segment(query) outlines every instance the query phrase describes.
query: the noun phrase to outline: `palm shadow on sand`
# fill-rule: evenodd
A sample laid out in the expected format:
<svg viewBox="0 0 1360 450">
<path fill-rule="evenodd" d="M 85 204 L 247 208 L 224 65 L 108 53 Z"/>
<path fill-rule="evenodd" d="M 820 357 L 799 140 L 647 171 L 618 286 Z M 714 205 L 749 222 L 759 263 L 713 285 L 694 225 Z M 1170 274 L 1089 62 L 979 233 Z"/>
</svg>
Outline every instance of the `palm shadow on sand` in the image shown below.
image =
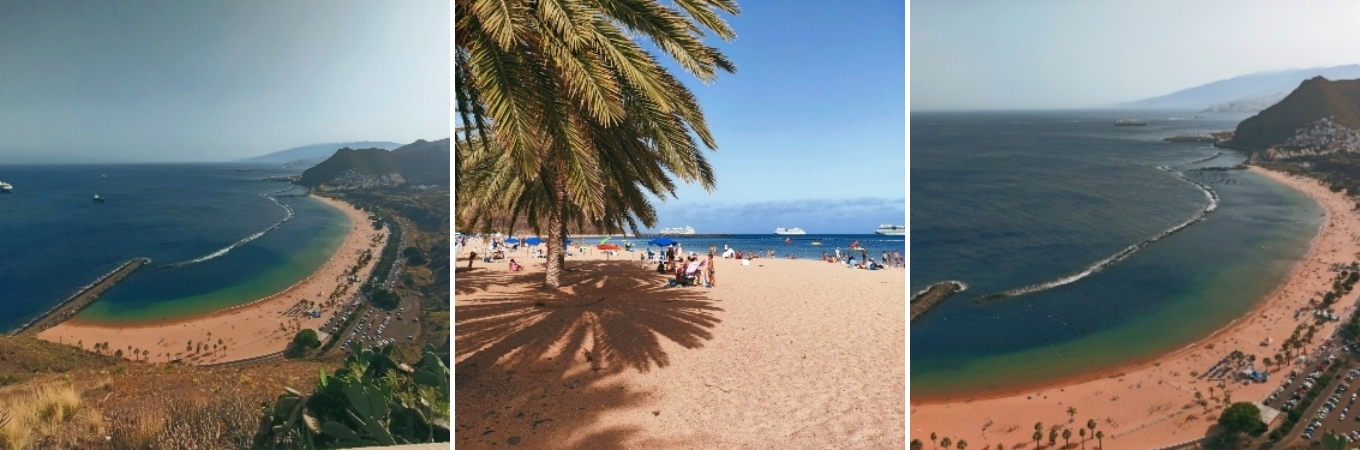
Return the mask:
<svg viewBox="0 0 1360 450">
<path fill-rule="evenodd" d="M 623 448 L 638 429 L 613 427 L 584 436 L 577 432 L 595 423 L 606 411 L 636 406 L 647 401 L 647 394 L 617 386 L 607 386 L 599 380 L 624 371 L 646 372 L 667 367 L 671 359 L 663 347 L 663 338 L 687 349 L 698 349 L 713 337 L 711 329 L 722 321 L 715 315 L 721 311 L 703 288 L 665 288 L 667 277 L 626 261 L 568 261 L 561 291 L 541 289 L 544 274 L 477 271 L 459 274 L 455 312 L 455 382 L 458 412 L 472 418 L 458 420 L 456 443 L 480 447 L 495 442 L 506 446 L 510 437 L 524 439 L 524 445 L 566 446 L 569 434 L 576 436 L 572 445 L 594 448 Z M 548 417 L 562 401 L 581 406 L 569 416 Z"/>
</svg>

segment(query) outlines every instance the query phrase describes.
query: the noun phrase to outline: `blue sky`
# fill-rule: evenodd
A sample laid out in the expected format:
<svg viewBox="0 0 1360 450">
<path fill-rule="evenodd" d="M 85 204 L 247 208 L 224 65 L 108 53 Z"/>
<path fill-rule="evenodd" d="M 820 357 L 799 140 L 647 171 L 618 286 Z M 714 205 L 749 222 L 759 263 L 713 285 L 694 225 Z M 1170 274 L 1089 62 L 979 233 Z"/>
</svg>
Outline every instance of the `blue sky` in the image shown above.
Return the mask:
<svg viewBox="0 0 1360 450">
<path fill-rule="evenodd" d="M 1188 2 L 1168 0 L 1105 2 L 1083 2 L 1052 0 L 1018 1 L 965 1 L 929 0 L 911 2 L 911 110 L 1049 109 L 1103 107 L 1167 94 L 1179 90 L 1255 72 L 1347 65 L 1360 62 L 1356 46 L 1360 39 L 1360 2 L 1341 0 L 1285 2 L 1218 0 Z"/>
<path fill-rule="evenodd" d="M 34 2 L 0 1 L 0 163 L 190 161 L 232 160 L 310 144 L 364 140 L 407 142 L 450 137 L 450 2 L 446 0 L 407 0 L 388 2 L 353 0 L 303 1 L 44 1 Z"/>
<path fill-rule="evenodd" d="M 724 74 L 707 86 L 687 74 L 680 75 L 699 99 L 719 149 L 706 155 L 716 170 L 717 190 L 711 194 L 696 186 L 681 186 L 675 198 L 657 204 L 661 227 L 693 226 L 699 232 L 772 233 L 775 227 L 801 227 L 811 233 L 870 233 L 882 223 L 905 224 L 906 154 L 906 13 L 903 1 L 861 1 L 841 5 L 821 1 L 742 2 L 742 14 L 727 18 L 739 37 L 730 43 L 712 40 L 739 67 L 736 74 Z"/>
</svg>

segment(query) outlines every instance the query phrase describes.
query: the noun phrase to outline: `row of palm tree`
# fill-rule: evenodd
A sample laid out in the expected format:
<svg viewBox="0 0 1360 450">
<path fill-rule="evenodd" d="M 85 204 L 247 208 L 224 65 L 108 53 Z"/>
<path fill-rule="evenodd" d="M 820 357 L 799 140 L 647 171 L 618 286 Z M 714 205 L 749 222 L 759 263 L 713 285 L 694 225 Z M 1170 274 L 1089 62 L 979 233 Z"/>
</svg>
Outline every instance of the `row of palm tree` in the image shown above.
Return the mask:
<svg viewBox="0 0 1360 450">
<path fill-rule="evenodd" d="M 655 213 L 648 198 L 674 196 L 674 177 L 685 182 L 699 182 L 707 191 L 715 188 L 714 172 L 701 150 L 717 148 L 695 96 L 631 36 L 643 37 L 686 71 L 708 84 L 721 71 L 735 73 L 735 65 L 703 40 L 709 32 L 728 42 L 736 35 L 718 14 L 739 14 L 735 0 L 684 0 L 667 7 L 653 0 L 455 0 L 455 102 L 461 125 L 455 154 L 456 220 L 461 228 L 486 229 L 494 218 L 526 219 L 535 232 L 546 235 L 548 263 L 544 286 L 559 288 L 567 223 L 606 232 L 638 231 L 639 226 L 655 226 Z"/>
<path fill-rule="evenodd" d="M 1096 430 L 1098 423 L 1093 419 L 1089 419 L 1085 428 L 1078 428 L 1078 434 L 1081 439 L 1081 445 L 1084 450 L 1088 434 L 1098 440 L 1098 448 L 1103 448 L 1103 440 L 1104 434 L 1103 430 Z M 1050 447 L 1056 446 L 1056 441 L 1060 435 L 1064 442 L 1063 448 L 1070 448 L 1070 439 L 1073 434 L 1071 430 L 1061 426 L 1052 426 L 1048 432 L 1048 442 Z M 1036 450 L 1041 447 L 1044 436 L 1044 427 L 1042 422 L 1036 422 L 1031 438 L 1035 443 Z M 960 439 L 955 444 L 950 438 L 946 437 L 938 440 L 938 445 L 946 449 L 951 448 L 951 444 L 955 445 L 960 450 L 964 450 L 967 444 L 965 440 Z M 924 443 L 918 439 L 913 439 L 910 443 L 911 450 L 924 450 Z M 932 445 L 936 445 L 938 437 L 936 433 L 932 432 L 929 437 Z M 1068 411 L 1070 417 L 1075 415 L 1076 409 L 1069 406 Z M 1003 449 L 1003 445 L 997 445 L 998 450 Z"/>
</svg>

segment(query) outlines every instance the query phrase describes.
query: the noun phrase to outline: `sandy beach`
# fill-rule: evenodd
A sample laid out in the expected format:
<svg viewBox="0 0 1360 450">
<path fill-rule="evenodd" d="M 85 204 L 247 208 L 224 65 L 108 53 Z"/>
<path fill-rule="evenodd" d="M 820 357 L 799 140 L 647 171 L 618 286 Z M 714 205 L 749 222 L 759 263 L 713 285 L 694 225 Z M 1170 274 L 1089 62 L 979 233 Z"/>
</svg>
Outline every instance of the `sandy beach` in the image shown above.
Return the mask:
<svg viewBox="0 0 1360 450">
<path fill-rule="evenodd" d="M 817 260 L 754 259 L 748 267 L 733 259 L 717 259 L 714 287 L 664 288 L 667 278 L 625 251 L 608 262 L 597 251 L 568 258 L 561 292 L 542 290 L 544 261 L 523 253 L 506 255 L 527 266 L 524 272 L 508 272 L 508 262 L 487 264 L 478 259 L 469 271 L 464 248 L 455 273 L 455 444 L 461 448 L 741 448 L 746 449 L 905 448 L 905 270 L 872 271 L 851 269 Z"/>
<path fill-rule="evenodd" d="M 1072 443 L 1080 442 L 1076 431 L 1093 418 L 1104 433 L 1103 445 L 1110 450 L 1158 448 L 1202 438 L 1208 434 L 1226 405 L 1238 401 L 1260 402 L 1274 389 L 1293 366 L 1269 366 L 1270 382 L 1249 384 L 1203 379 L 1198 376 L 1235 350 L 1265 358 L 1276 354 L 1299 323 L 1311 322 L 1309 301 L 1329 291 L 1338 266 L 1360 260 L 1360 215 L 1342 193 L 1335 193 L 1316 182 L 1254 167 L 1250 170 L 1304 193 L 1323 206 L 1326 217 L 1307 254 L 1295 266 L 1285 282 L 1262 300 L 1248 314 L 1201 341 L 1155 360 L 1085 375 L 1042 388 L 987 397 L 942 399 L 912 398 L 908 439 L 919 439 L 929 445 L 931 435 L 968 440 L 970 449 L 1016 448 L 1031 445 L 1035 422 L 1043 422 L 1045 447 L 1050 426 L 1060 425 L 1073 430 Z M 1337 322 L 1328 322 L 1305 348 L 1311 352 L 1336 329 Z M 1349 293 L 1335 303 L 1338 315 L 1347 316 L 1360 293 Z M 1097 445 L 1088 433 L 1089 445 Z M 1197 394 L 1206 401 L 1198 404 Z"/>
<path fill-rule="evenodd" d="M 337 251 L 322 267 L 305 279 L 281 292 L 249 303 L 196 318 L 133 326 L 114 326 L 68 321 L 44 331 L 37 336 L 41 339 L 72 345 L 80 344 L 90 350 L 95 343 L 108 342 L 109 353 L 122 349 L 124 357 L 133 359 L 133 350 L 146 350 L 148 354 L 134 359 L 161 362 L 175 360 L 199 364 L 223 362 L 270 354 L 284 349 L 298 330 L 305 328 L 318 329 L 366 279 L 372 271 L 387 236 L 386 230 L 374 230 L 367 220 L 367 214 L 345 203 L 319 196 L 311 197 L 344 212 L 350 223 L 350 231 Z M 353 268 L 365 252 L 373 252 L 373 257 L 359 270 L 359 282 L 348 281 L 344 275 Z M 302 312 L 319 308 L 322 316 L 315 318 Z M 332 293 L 343 292 L 337 300 L 332 300 Z"/>
</svg>

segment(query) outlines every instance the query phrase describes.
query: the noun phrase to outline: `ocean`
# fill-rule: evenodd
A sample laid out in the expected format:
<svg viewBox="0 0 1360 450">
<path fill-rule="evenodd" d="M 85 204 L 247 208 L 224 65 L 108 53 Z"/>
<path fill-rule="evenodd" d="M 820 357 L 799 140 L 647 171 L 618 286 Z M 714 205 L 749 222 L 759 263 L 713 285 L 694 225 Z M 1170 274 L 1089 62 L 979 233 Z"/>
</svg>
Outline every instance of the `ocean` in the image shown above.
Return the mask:
<svg viewBox="0 0 1360 450">
<path fill-rule="evenodd" d="M 721 237 L 701 237 L 667 236 L 663 237 L 678 242 L 686 254 L 706 255 L 711 246 L 720 255 L 726 246 L 742 252 L 757 251 L 763 258 L 767 250 L 775 250 L 777 258 L 786 258 L 791 255 L 798 259 L 820 259 L 823 253 L 834 254 L 837 248 L 843 253 L 847 252 L 851 243 L 858 242 L 869 251 L 869 257 L 876 261 L 880 260 L 884 251 L 906 254 L 905 236 L 889 236 L 873 234 L 816 234 L 794 235 L 754 234 L 733 234 Z M 664 248 L 647 244 L 656 237 L 641 238 L 610 238 L 607 242 L 622 246 L 625 241 L 633 243 L 635 252 L 645 252 L 647 248 L 664 253 Z M 598 245 L 603 238 L 571 238 L 572 244 Z M 821 241 L 821 246 L 812 244 Z M 634 258 L 641 257 L 635 254 Z"/>
<path fill-rule="evenodd" d="M 1149 358 L 1183 347 L 1231 323 L 1277 286 L 1304 252 L 1320 225 L 1322 209 L 1303 195 L 1247 171 L 1197 172 L 1192 168 L 1233 166 L 1245 160 L 1245 154 L 1200 143 L 1168 143 L 1162 137 L 1231 130 L 1248 115 L 1153 111 L 1061 111 L 988 113 L 912 113 L 910 289 L 915 292 L 939 281 L 958 280 L 968 287 L 909 325 L 911 392 L 922 397 L 960 396 L 1020 389 Z M 1113 121 L 1126 118 L 1145 120 L 1147 127 L 1116 127 Z"/>
<path fill-rule="evenodd" d="M 339 246 L 349 226 L 343 214 L 311 198 L 278 196 L 302 192 L 304 188 L 262 178 L 301 172 L 274 166 L 251 166 L 219 164 L 144 164 L 140 165 L 40 165 L 0 166 L 0 179 L 15 186 L 12 193 L 0 195 L 0 311 L 0 331 L 7 331 L 45 312 L 91 282 L 133 258 L 146 257 L 152 261 L 109 290 L 77 316 L 78 320 L 98 323 L 123 324 L 168 320 L 201 314 L 248 302 L 281 291 L 319 268 Z M 94 203 L 93 194 L 106 198 L 106 203 Z M 237 171 L 237 167 L 251 167 L 254 171 Z"/>
</svg>

